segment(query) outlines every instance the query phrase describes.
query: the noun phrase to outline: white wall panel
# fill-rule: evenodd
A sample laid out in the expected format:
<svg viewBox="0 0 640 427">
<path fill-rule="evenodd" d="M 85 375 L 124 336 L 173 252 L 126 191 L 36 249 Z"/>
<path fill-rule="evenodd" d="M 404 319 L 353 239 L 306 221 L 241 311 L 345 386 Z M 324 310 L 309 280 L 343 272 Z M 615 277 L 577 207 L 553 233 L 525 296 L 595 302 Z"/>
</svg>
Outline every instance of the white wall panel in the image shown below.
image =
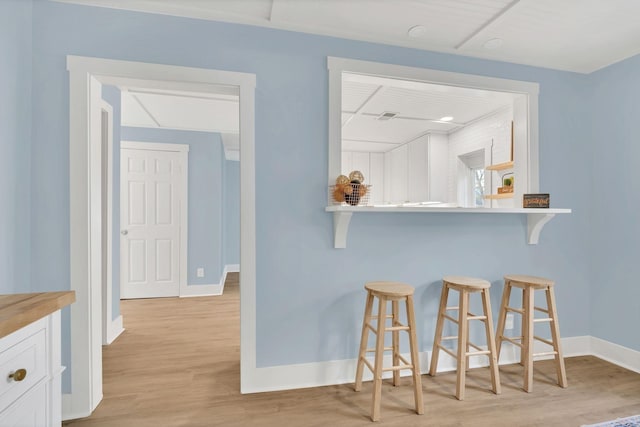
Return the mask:
<svg viewBox="0 0 640 427">
<path fill-rule="evenodd" d="M 370 204 L 381 204 L 384 200 L 384 183 L 385 179 L 384 174 L 384 153 L 370 153 L 370 166 L 369 179 L 368 177 L 365 183 L 371 185 L 370 191 L 371 191 L 369 198 Z"/>
</svg>

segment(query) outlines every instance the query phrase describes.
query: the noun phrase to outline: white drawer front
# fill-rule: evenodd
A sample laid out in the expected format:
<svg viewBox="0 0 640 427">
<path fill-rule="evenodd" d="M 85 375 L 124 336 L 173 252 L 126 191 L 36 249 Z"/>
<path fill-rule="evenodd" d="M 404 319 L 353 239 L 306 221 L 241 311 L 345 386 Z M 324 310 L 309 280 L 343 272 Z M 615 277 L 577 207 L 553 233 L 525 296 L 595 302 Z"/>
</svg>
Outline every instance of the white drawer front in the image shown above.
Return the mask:
<svg viewBox="0 0 640 427">
<path fill-rule="evenodd" d="M 42 385 L 29 392 L 13 405 L 5 410 L 4 412 L 0 412 L 0 426 L 5 427 L 40 427 L 47 426 L 46 417 L 46 384 Z"/>
<path fill-rule="evenodd" d="M 41 329 L 0 353 L 0 411 L 6 408 L 23 394 L 40 381 L 47 376 L 46 355 L 46 329 Z M 21 369 L 26 370 L 26 375 L 21 381 L 17 381 L 9 376 Z"/>
</svg>

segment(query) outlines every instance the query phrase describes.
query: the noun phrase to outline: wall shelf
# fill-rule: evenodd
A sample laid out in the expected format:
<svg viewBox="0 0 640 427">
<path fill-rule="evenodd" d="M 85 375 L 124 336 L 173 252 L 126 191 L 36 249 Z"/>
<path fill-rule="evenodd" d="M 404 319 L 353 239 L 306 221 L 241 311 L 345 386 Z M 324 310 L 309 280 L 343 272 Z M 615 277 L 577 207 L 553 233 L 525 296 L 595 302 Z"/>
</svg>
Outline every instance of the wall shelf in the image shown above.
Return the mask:
<svg viewBox="0 0 640 427">
<path fill-rule="evenodd" d="M 527 215 L 527 241 L 530 245 L 538 243 L 540 233 L 546 224 L 557 214 L 564 214 L 571 213 L 571 209 L 543 208 L 469 208 L 447 207 L 407 206 L 390 205 L 388 206 L 345 206 L 338 205 L 325 207 L 325 211 L 333 213 L 334 225 L 334 248 L 346 248 L 348 230 L 352 217 L 354 213 L 453 213 L 476 214 L 523 214 Z"/>
<path fill-rule="evenodd" d="M 503 199 L 512 198 L 514 197 L 514 193 L 512 192 L 510 193 L 505 193 L 486 195 L 482 197 L 485 199 L 489 199 L 493 200 L 498 199 Z"/>
<path fill-rule="evenodd" d="M 508 161 L 510 162 L 506 162 L 498 164 L 488 166 L 485 168 L 486 170 L 497 171 L 509 169 L 513 168 L 514 164 L 514 161 Z"/>
</svg>

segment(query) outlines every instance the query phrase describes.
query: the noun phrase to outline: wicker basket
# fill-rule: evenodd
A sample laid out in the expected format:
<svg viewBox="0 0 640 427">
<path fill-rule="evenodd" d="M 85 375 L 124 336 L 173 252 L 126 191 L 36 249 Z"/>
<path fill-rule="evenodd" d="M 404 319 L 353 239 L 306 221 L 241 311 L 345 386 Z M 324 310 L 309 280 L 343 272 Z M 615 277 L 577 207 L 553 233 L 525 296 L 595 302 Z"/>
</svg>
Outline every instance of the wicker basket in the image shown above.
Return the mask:
<svg viewBox="0 0 640 427">
<path fill-rule="evenodd" d="M 336 185 L 329 186 L 329 194 L 328 192 L 329 205 L 354 206 L 365 206 L 369 204 L 370 197 L 371 191 L 371 185 L 359 184 L 351 184 L 353 191 L 350 195 L 344 194 L 345 199 L 346 200 L 342 202 L 338 201 L 334 198 L 334 193 L 336 190 Z M 366 187 L 366 193 L 360 197 L 358 193 L 359 186 Z"/>
</svg>

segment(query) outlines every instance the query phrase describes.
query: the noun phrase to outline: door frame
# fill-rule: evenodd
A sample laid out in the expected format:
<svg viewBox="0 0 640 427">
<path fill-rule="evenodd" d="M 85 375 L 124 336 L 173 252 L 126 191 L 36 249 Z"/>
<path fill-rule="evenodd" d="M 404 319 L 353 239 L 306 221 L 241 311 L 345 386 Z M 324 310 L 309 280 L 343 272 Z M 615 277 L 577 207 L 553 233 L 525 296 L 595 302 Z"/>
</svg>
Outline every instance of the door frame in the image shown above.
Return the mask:
<svg viewBox="0 0 640 427">
<path fill-rule="evenodd" d="M 182 296 L 187 291 L 188 241 L 188 160 L 189 144 L 160 143 L 123 140 L 120 145 L 120 149 L 148 150 L 174 152 L 179 154 L 181 164 L 180 179 L 180 189 L 181 193 L 180 204 L 179 257 L 179 283 L 178 296 Z M 124 282 L 121 275 L 122 269 L 122 258 L 120 258 L 120 293 L 122 299 Z M 120 206 L 122 206 L 121 189 L 119 189 L 118 196 L 120 199 Z M 121 164 L 120 171 L 121 176 L 120 183 L 122 187 L 122 177 L 123 169 Z M 119 234 L 119 244 L 121 244 L 122 238 Z M 122 249 L 119 250 L 120 257 L 122 256 Z"/>
<path fill-rule="evenodd" d="M 99 122 L 102 84 L 119 85 L 123 84 L 136 85 L 140 87 L 211 92 L 230 87 L 236 88 L 240 99 L 240 256 L 241 269 L 240 306 L 240 388 L 243 393 L 251 391 L 256 371 L 256 312 L 255 161 L 255 74 L 67 55 L 67 68 L 69 75 L 69 115 L 70 255 L 70 289 L 76 292 L 76 302 L 70 306 L 71 376 L 71 393 L 63 394 L 62 419 L 82 418 L 90 415 L 102 399 L 102 347 L 101 330 L 102 310 L 101 269 L 102 244 L 101 239 L 101 158 Z"/>
<path fill-rule="evenodd" d="M 106 283 L 103 284 L 102 297 L 102 341 L 103 345 L 109 345 L 118 336 L 121 331 L 121 319 L 120 326 L 114 325 L 114 321 L 112 313 L 113 283 L 112 271 L 113 267 L 112 260 L 112 237 L 113 223 L 112 210 L 108 209 L 106 213 L 107 222 L 106 227 L 106 242 L 102 242 L 103 247 L 106 251 Z M 101 111 L 107 114 L 107 155 L 106 162 L 107 170 L 106 195 L 107 203 L 111 205 L 113 197 L 113 106 L 104 100 L 100 104 Z"/>
</svg>

